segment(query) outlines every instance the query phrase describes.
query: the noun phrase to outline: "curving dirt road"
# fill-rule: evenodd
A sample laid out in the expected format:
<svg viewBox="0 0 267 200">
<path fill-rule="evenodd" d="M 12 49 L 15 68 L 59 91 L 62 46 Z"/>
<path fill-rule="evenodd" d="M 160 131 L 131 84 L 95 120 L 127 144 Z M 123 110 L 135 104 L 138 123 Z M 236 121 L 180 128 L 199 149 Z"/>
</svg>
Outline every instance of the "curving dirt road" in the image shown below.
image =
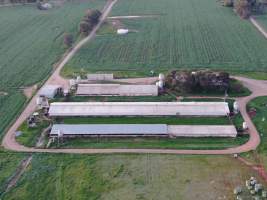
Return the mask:
<svg viewBox="0 0 267 200">
<path fill-rule="evenodd" d="M 146 153 L 169 154 L 208 154 L 230 154 L 246 152 L 252 150 L 256 149 L 260 142 L 260 138 L 258 133 L 254 125 L 251 120 L 246 111 L 246 106 L 248 102 L 254 98 L 259 96 L 263 96 L 267 95 L 267 81 L 263 81 L 245 78 L 243 77 L 234 77 L 239 80 L 247 87 L 252 91 L 251 95 L 246 97 L 242 97 L 235 99 L 238 101 L 241 113 L 248 126 L 249 130 L 250 138 L 248 142 L 240 146 L 222 150 L 182 150 L 160 149 L 43 149 L 29 148 L 21 145 L 16 142 L 14 133 L 18 126 L 22 121 L 20 121 L 24 119 L 24 115 L 21 116 L 11 128 L 5 136 L 3 140 L 3 144 L 4 148 L 15 151 L 26 152 L 35 152 L 58 153 L 65 153 L 88 154 L 98 154 L 121 153 Z M 29 107 L 26 112 L 30 112 L 33 108 Z"/>
</svg>

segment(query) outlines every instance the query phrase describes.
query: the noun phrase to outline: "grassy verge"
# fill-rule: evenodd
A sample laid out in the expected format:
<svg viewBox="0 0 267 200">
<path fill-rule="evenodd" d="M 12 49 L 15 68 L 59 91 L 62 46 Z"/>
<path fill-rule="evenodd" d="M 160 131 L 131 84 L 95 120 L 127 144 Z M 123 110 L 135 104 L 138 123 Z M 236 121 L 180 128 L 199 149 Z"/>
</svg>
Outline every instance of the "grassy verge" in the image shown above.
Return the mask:
<svg viewBox="0 0 267 200">
<path fill-rule="evenodd" d="M 20 127 L 18 130 L 22 132 L 22 134 L 20 136 L 16 137 L 16 139 L 19 143 L 24 145 L 26 146 L 33 147 L 35 146 L 37 142 L 39 137 L 43 130 L 49 126 L 49 122 L 47 121 L 42 121 L 42 122 L 37 124 L 37 126 L 32 128 L 30 127 L 28 127 L 27 122 L 24 122 Z"/>
<path fill-rule="evenodd" d="M 6 187 L 10 179 L 15 172 L 17 167 L 24 157 L 24 154 L 16 154 L 8 152 L 6 152 L 2 150 L 0 150 L 0 198 Z"/>
<path fill-rule="evenodd" d="M 176 101 L 176 97 L 175 96 L 166 94 L 167 95 L 153 96 L 127 96 L 123 97 L 119 96 L 71 96 L 64 98 L 57 98 L 52 101 L 59 102 L 88 102 L 92 101 L 93 102 L 97 101 L 102 102 L 163 102 Z"/>
<path fill-rule="evenodd" d="M 248 141 L 248 136 L 241 136 L 243 137 L 231 138 L 177 138 L 173 139 L 169 138 L 84 138 L 66 139 L 60 143 L 55 143 L 50 147 L 55 148 L 128 148 L 132 149 L 137 148 L 145 148 L 149 149 L 153 148 L 166 149 L 192 149 L 196 150 L 201 149 L 223 149 L 241 145 Z"/>
<path fill-rule="evenodd" d="M 68 118 L 56 119 L 55 123 L 76 124 L 159 124 L 180 125 L 213 125 L 211 124 L 218 125 L 225 125 L 230 124 L 228 118 L 224 117 L 212 118 L 214 117 L 200 117 L 190 118 L 168 117 L 92 117 L 88 118 L 78 117 L 66 117 Z"/>
</svg>

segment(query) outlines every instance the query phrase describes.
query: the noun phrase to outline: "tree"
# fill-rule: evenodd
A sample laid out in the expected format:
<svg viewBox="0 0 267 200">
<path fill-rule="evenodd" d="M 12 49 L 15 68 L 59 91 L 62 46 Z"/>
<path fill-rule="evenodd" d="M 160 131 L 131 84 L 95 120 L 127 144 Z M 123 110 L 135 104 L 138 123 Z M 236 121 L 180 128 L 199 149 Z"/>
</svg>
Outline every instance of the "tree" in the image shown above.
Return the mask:
<svg viewBox="0 0 267 200">
<path fill-rule="evenodd" d="M 234 3 L 234 0 L 224 0 L 223 2 L 223 6 L 228 7 L 233 7 Z"/>
<path fill-rule="evenodd" d="M 101 15 L 101 12 L 99 10 L 95 10 L 89 9 L 86 11 L 85 17 L 84 17 L 86 21 L 88 20 L 90 22 L 94 25 L 97 24 Z"/>
<path fill-rule="evenodd" d="M 85 35 L 85 36 L 89 34 L 89 33 L 92 29 L 92 25 L 85 21 L 82 21 L 79 25 L 79 29 L 81 34 Z"/>
<path fill-rule="evenodd" d="M 66 33 L 65 32 L 64 37 L 63 41 L 64 39 L 64 43 L 67 47 L 71 47 L 74 41 L 73 38 L 74 37 L 70 34 Z"/>
<path fill-rule="evenodd" d="M 253 2 L 248 0 L 236 0 L 235 5 L 235 9 L 239 16 L 244 19 L 247 19 L 251 14 Z"/>
</svg>

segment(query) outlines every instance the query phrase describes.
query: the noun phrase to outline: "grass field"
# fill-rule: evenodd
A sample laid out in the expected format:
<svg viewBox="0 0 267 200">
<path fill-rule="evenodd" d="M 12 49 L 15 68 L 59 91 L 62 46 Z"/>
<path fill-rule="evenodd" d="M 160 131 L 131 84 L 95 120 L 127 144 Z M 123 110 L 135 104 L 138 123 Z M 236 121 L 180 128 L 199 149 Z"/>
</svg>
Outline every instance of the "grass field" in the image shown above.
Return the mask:
<svg viewBox="0 0 267 200">
<path fill-rule="evenodd" d="M 0 124 L 0 134 L 2 134 L 7 126 L 22 108 L 25 99 L 22 94 L 20 88 L 37 83 L 45 79 L 49 74 L 53 68 L 53 64 L 57 62 L 66 49 L 63 44 L 63 34 L 66 32 L 73 34 L 74 39 L 78 39 L 78 25 L 85 12 L 88 8 L 96 8 L 100 9 L 105 5 L 105 0 L 87 0 L 83 1 L 73 1 L 64 3 L 64 5 L 47 11 L 39 11 L 35 6 L 21 6 L 0 8 L 0 41 L 1 45 L 0 52 Z M 2 92 L 9 93 L 3 97 Z"/>
<path fill-rule="evenodd" d="M 111 16 L 124 15 L 155 15 L 154 18 L 132 19 L 127 19 L 119 20 L 124 27 L 135 31 L 127 35 L 121 36 L 115 34 L 104 26 L 104 33 L 100 31 L 98 37 L 92 42 L 80 50 L 78 54 L 69 62 L 61 73 L 67 76 L 71 76 L 74 72 L 99 71 L 126 71 L 125 75 L 130 74 L 137 75 L 148 75 L 151 69 L 157 72 L 175 68 L 179 69 L 186 68 L 204 68 L 221 69 L 233 71 L 267 71 L 267 57 L 264 55 L 267 50 L 267 44 L 266 40 L 255 28 L 249 21 L 240 19 L 231 9 L 223 7 L 218 1 L 210 0 L 204 0 L 200 2 L 197 0 L 183 0 L 179 1 L 173 0 L 164 1 L 160 0 L 149 0 L 145 1 L 137 0 L 120 0 L 113 8 Z"/>
<path fill-rule="evenodd" d="M 5 195 L 3 199 L 8 200 L 14 199 L 19 200 L 23 200 L 36 199 L 40 200 L 55 199 L 71 199 L 106 200 L 115 199 L 134 200 L 138 199 L 147 200 L 151 199 L 158 200 L 166 199 L 167 200 L 179 199 L 188 200 L 196 198 L 200 200 L 229 199 L 233 199 L 233 188 L 239 185 L 243 185 L 246 178 L 257 175 L 232 158 L 225 156 L 188 156 L 166 155 L 100 155 L 96 156 L 92 155 L 41 155 L 35 154 L 31 164 L 14 189 Z"/>
<path fill-rule="evenodd" d="M 210 149 L 208 150 L 224 149 L 242 145 L 248 141 L 249 136 L 241 136 L 243 137 L 231 138 L 179 138 L 175 139 L 167 138 L 141 138 L 143 137 L 135 138 L 85 138 L 65 139 L 63 142 L 59 143 L 56 142 L 51 145 L 51 148 L 106 148 L 133 149 L 137 148 L 146 149 L 180 149 L 197 150 L 202 149 L 200 150 L 205 150 Z"/>
<path fill-rule="evenodd" d="M 249 103 L 248 105 L 248 109 L 253 108 L 254 108 L 258 111 L 257 112 L 256 116 L 252 118 L 252 120 L 256 127 L 261 137 L 261 144 L 253 154 L 247 154 L 246 156 L 254 161 L 259 164 L 259 163 L 264 165 L 266 170 L 267 168 L 267 145 L 266 147 L 267 139 L 267 121 L 266 123 L 267 115 L 267 96 L 263 97 L 260 97 L 256 98 Z"/>
<path fill-rule="evenodd" d="M 2 150 L 0 150 L 0 198 L 2 197 L 2 193 L 3 193 L 6 187 L 8 182 L 16 170 L 17 167 L 24 157 L 24 154 L 17 154 L 6 152 L 5 152 Z"/>
</svg>

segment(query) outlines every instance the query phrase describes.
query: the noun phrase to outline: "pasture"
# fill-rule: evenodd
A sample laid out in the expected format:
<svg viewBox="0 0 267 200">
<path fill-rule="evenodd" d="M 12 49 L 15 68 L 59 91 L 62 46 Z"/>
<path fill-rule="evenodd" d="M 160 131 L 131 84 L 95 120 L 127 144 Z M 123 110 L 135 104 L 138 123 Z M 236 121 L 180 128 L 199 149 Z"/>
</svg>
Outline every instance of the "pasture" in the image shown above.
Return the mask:
<svg viewBox="0 0 267 200">
<path fill-rule="evenodd" d="M 21 88 L 27 86 L 38 83 L 46 78 L 52 70 L 54 65 L 66 50 L 63 44 L 63 36 L 65 32 L 73 34 L 75 40 L 79 38 L 78 29 L 78 25 L 86 10 L 90 8 L 97 8 L 101 10 L 105 3 L 105 0 L 87 0 L 83 1 L 72 1 L 64 3 L 61 7 L 54 8 L 46 11 L 40 11 L 34 6 L 26 6 L 6 7 L 0 8 L 0 41 L 1 45 L 0 50 L 0 91 L 8 93 L 6 96 L 0 95 L 0 133 L 2 134 L 4 130 L 10 122 L 20 111 L 25 100 L 21 92 Z"/>
<path fill-rule="evenodd" d="M 71 76 L 75 73 L 84 73 L 87 71 L 116 71 L 124 76 L 131 75 L 135 76 L 148 75 L 151 70 L 157 71 L 165 71 L 170 69 L 201 68 L 208 68 L 217 70 L 238 71 L 267 71 L 267 58 L 265 54 L 267 50 L 267 41 L 253 26 L 249 21 L 240 19 L 231 9 L 223 7 L 218 1 L 212 0 L 205 0 L 201 1 L 195 0 L 170 0 L 166 1 L 158 0 L 119 0 L 114 7 L 110 16 L 125 16 L 129 15 L 150 16 L 136 19 L 122 19 L 110 20 L 110 24 L 106 24 L 98 34 L 95 40 L 80 50 L 61 72 L 66 76 Z M 118 24 L 123 27 L 132 30 L 128 35 L 117 35 L 115 32 L 117 25 L 113 24 Z"/>
<path fill-rule="evenodd" d="M 4 200 L 14 199 L 18 200 L 35 199 L 41 200 L 52 199 L 99 199 L 103 200 L 108 199 L 122 199 L 126 200 L 143 199 L 143 200 L 150 199 L 160 200 L 165 199 L 180 199 L 187 200 L 196 198 L 200 200 L 229 199 L 233 199 L 233 188 L 240 184 L 244 185 L 244 181 L 251 176 L 257 176 L 254 172 L 242 165 L 237 161 L 227 156 L 188 156 L 166 155 L 150 155 L 152 154 L 141 155 L 60 155 L 34 154 L 32 162 L 28 169 L 19 181 L 16 187 L 3 196 Z"/>
</svg>

